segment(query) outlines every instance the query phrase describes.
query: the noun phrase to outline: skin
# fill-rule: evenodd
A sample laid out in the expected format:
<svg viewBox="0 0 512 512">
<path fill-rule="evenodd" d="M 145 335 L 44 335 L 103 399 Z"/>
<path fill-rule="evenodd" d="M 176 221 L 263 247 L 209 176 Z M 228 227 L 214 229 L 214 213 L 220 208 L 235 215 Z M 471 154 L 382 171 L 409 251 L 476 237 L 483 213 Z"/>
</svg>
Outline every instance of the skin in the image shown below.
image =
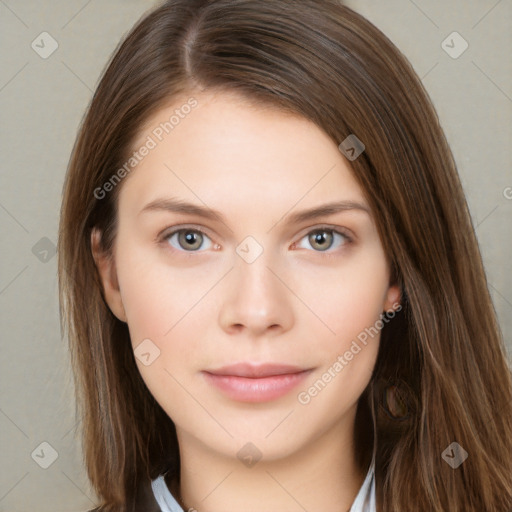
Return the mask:
<svg viewBox="0 0 512 512">
<path fill-rule="evenodd" d="M 401 291 L 389 282 L 390 270 L 372 215 L 354 209 L 294 224 L 287 223 L 288 215 L 332 201 L 351 200 L 368 205 L 346 159 L 335 144 L 320 128 L 304 118 L 257 107 L 232 93 L 195 93 L 198 104 L 137 166 L 121 184 L 118 207 L 118 231 L 111 260 L 98 252 L 98 233 L 93 233 L 93 253 L 102 279 L 106 299 L 113 313 L 128 325 L 133 348 L 148 338 L 161 353 L 148 367 L 135 359 L 146 386 L 176 425 L 182 468 L 180 486 L 170 486 L 184 508 L 194 507 L 198 512 L 259 512 L 263 510 L 341 512 L 349 509 L 367 473 L 357 470 L 354 457 L 354 420 L 358 399 L 369 382 L 377 357 L 380 335 L 374 336 L 308 404 L 301 404 L 296 395 L 312 386 L 350 347 L 359 334 L 379 320 L 381 313 L 397 307 Z M 279 399 L 261 403 L 248 403 L 230 399 L 206 381 L 200 371 L 242 361 L 287 363 L 314 370 L 300 386 Z M 153 200 L 172 196 L 220 211 L 225 223 L 193 215 L 160 210 L 140 211 Z M 137 148 L 157 125 L 187 100 L 182 99 L 159 111 L 141 131 L 133 148 Z M 264 251 L 250 264 L 236 253 L 236 247 L 251 235 Z M 248 441 L 257 447 L 263 457 L 252 467 L 245 466 L 236 454 Z M 171 228 L 198 228 L 206 233 L 192 241 L 158 237 L 170 234 Z M 315 242 L 315 229 L 326 234 L 324 245 Z M 325 224 L 342 235 L 321 230 Z M 350 244 L 343 233 L 352 237 Z"/>
</svg>

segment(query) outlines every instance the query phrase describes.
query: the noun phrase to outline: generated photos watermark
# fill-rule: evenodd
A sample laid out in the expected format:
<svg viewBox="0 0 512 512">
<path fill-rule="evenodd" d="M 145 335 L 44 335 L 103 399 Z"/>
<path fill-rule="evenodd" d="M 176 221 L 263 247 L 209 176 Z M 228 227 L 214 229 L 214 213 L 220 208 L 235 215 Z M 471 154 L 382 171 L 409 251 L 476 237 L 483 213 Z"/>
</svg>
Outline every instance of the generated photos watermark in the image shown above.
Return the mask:
<svg viewBox="0 0 512 512">
<path fill-rule="evenodd" d="M 198 105 L 198 101 L 192 96 L 182 105 L 174 110 L 174 114 L 170 116 L 168 120 L 161 123 L 153 129 L 150 135 L 148 135 L 145 141 L 117 171 L 101 186 L 94 189 L 94 197 L 99 200 L 104 199 L 108 193 L 112 191 L 148 154 L 177 126 Z"/>
<path fill-rule="evenodd" d="M 343 355 L 339 355 L 334 362 L 309 388 L 298 393 L 297 398 L 300 404 L 305 405 L 309 404 L 313 398 L 317 396 L 349 363 L 362 349 L 361 344 L 366 347 L 369 337 L 373 338 L 381 331 L 385 324 L 389 322 L 402 308 L 400 304 L 395 302 L 393 305 L 393 310 L 389 312 L 385 315 L 381 313 L 379 320 L 372 326 L 359 333 L 356 340 L 352 340 L 350 348 Z"/>
</svg>

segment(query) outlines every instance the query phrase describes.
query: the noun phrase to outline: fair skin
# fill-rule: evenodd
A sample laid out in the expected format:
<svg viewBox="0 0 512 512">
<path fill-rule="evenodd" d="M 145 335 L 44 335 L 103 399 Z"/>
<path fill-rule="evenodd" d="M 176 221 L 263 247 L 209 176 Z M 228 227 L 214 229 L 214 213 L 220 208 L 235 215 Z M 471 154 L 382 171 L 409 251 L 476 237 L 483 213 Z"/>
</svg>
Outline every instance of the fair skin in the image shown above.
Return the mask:
<svg viewBox="0 0 512 512">
<path fill-rule="evenodd" d="M 350 164 L 332 140 L 314 124 L 302 118 L 267 109 L 258 108 L 229 93 L 194 93 L 199 105 L 148 153 L 121 185 L 118 207 L 118 229 L 111 261 L 97 252 L 97 237 L 93 235 L 93 248 L 108 304 L 115 315 L 128 325 L 133 349 L 148 338 L 161 353 L 149 366 L 135 359 L 146 386 L 176 425 L 181 461 L 181 482 L 174 495 L 180 494 L 183 508 L 193 507 L 199 512 L 260 512 L 264 510 L 344 512 L 349 509 L 367 473 L 356 469 L 354 450 L 354 423 L 357 401 L 370 380 L 377 356 L 380 335 L 374 336 L 308 404 L 298 402 L 298 393 L 309 389 L 346 352 L 364 329 L 375 325 L 383 311 L 391 311 L 399 302 L 400 290 L 389 283 L 390 271 L 371 212 L 353 209 L 291 223 L 290 215 L 328 203 L 346 200 L 369 206 L 351 171 Z M 255 403 L 231 398 L 205 380 L 204 370 L 244 361 L 284 363 L 312 370 L 298 386 L 278 398 Z M 151 202 L 172 197 L 221 212 L 223 221 L 161 209 L 144 209 Z M 141 131 L 135 149 L 186 100 L 182 99 L 159 111 Z M 264 251 L 249 264 L 235 249 L 250 235 Z M 236 455 L 249 441 L 259 450 L 262 458 L 249 468 Z M 181 239 L 170 231 L 185 228 Z"/>
</svg>

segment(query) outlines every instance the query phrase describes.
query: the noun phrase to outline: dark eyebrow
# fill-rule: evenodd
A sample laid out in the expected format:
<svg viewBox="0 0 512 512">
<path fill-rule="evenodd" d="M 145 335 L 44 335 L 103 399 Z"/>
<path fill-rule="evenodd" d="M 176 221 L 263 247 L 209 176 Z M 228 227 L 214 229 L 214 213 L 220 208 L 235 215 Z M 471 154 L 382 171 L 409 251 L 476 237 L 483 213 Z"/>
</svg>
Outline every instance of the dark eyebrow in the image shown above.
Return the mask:
<svg viewBox="0 0 512 512">
<path fill-rule="evenodd" d="M 371 216 L 370 208 L 363 204 L 355 201 L 347 200 L 343 200 L 325 204 L 295 213 L 291 214 L 287 217 L 287 222 L 291 224 L 295 223 L 297 224 L 309 220 L 334 214 L 345 211 L 359 211 L 367 214 Z"/>
<path fill-rule="evenodd" d="M 226 224 L 224 216 L 216 210 L 206 207 L 194 204 L 175 198 L 161 198 L 151 202 L 144 207 L 139 214 L 148 211 L 168 211 L 170 212 L 194 215 Z M 359 202 L 348 200 L 343 200 L 320 205 L 312 208 L 288 215 L 285 220 L 289 224 L 297 224 L 309 220 L 345 211 L 360 211 L 371 216 L 369 207 Z"/>
<path fill-rule="evenodd" d="M 171 198 L 163 198 L 161 199 L 156 199 L 145 206 L 139 213 L 140 214 L 147 211 L 167 211 L 175 213 L 189 214 L 199 216 L 208 219 L 225 223 L 223 215 L 219 212 L 213 209 L 206 207 L 190 203 L 179 199 Z"/>
</svg>

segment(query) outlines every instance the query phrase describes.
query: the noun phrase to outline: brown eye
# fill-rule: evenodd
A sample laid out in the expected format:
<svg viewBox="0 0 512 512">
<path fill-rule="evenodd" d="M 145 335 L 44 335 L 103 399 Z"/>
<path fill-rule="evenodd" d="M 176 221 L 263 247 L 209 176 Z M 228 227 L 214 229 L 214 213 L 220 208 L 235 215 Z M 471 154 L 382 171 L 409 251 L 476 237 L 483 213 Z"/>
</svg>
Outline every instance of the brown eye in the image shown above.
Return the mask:
<svg viewBox="0 0 512 512">
<path fill-rule="evenodd" d="M 308 237 L 310 243 L 312 247 L 321 251 L 327 250 L 332 246 L 333 238 L 333 231 L 327 230 L 322 230 L 320 231 L 312 232 Z"/>
<path fill-rule="evenodd" d="M 178 240 L 181 247 L 186 249 L 195 250 L 199 249 L 202 243 L 202 236 L 200 233 L 192 231 L 181 231 L 179 233 Z"/>
</svg>

